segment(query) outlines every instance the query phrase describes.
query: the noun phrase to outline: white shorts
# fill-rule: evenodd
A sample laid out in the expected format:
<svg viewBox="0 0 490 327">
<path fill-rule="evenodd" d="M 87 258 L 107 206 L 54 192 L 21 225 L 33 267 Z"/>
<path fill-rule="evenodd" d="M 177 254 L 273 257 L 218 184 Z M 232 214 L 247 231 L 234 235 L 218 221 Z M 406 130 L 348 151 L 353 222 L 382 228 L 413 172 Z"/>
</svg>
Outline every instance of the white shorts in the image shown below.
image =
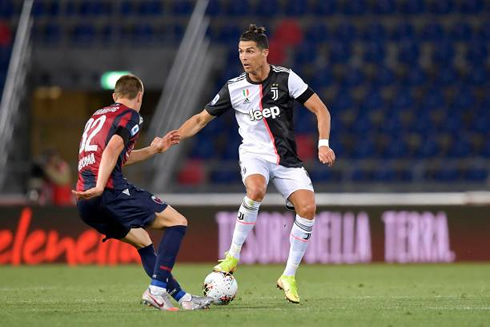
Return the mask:
<svg viewBox="0 0 490 327">
<path fill-rule="evenodd" d="M 265 177 L 267 184 L 272 181 L 276 188 L 281 194 L 285 200 L 288 207 L 292 207 L 292 204 L 288 200 L 290 195 L 294 192 L 301 189 L 308 190 L 314 192 L 314 189 L 310 178 L 307 172 L 303 167 L 299 168 L 290 168 L 275 164 L 258 157 L 246 156 L 241 156 L 240 160 L 240 164 L 242 180 L 244 184 L 247 177 L 255 174 L 259 174 Z"/>
</svg>

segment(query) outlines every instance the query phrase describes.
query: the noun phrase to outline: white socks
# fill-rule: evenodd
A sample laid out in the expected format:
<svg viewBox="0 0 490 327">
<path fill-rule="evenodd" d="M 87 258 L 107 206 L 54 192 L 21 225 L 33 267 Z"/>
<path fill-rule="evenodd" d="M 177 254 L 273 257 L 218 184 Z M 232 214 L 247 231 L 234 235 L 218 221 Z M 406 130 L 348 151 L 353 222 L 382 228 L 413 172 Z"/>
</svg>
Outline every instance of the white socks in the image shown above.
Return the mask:
<svg viewBox="0 0 490 327">
<path fill-rule="evenodd" d="M 234 230 L 232 241 L 229 252 L 230 255 L 237 259 L 241 258 L 240 257 L 240 252 L 243 245 L 249 233 L 255 225 L 259 209 L 261 202 L 254 201 L 245 196 L 239 209 L 237 218 Z"/>
<path fill-rule="evenodd" d="M 314 224 L 314 220 L 305 219 L 297 215 L 296 216 L 291 232 L 290 237 L 290 250 L 286 266 L 283 275 L 288 276 L 294 276 L 299 265 L 304 255 L 307 248 Z"/>
</svg>

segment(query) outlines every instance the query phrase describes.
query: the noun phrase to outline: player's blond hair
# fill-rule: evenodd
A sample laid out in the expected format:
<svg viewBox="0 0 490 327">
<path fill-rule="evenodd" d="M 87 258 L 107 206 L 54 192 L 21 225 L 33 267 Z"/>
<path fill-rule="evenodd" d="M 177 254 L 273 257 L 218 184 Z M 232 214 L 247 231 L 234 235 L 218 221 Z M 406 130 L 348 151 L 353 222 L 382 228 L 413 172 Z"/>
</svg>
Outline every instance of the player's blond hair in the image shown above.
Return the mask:
<svg viewBox="0 0 490 327">
<path fill-rule="evenodd" d="M 143 84 L 141 80 L 136 76 L 131 74 L 127 74 L 120 77 L 117 81 L 115 85 L 114 93 L 118 99 L 125 98 L 129 100 L 133 100 L 137 96 L 139 92 L 143 92 Z"/>
</svg>

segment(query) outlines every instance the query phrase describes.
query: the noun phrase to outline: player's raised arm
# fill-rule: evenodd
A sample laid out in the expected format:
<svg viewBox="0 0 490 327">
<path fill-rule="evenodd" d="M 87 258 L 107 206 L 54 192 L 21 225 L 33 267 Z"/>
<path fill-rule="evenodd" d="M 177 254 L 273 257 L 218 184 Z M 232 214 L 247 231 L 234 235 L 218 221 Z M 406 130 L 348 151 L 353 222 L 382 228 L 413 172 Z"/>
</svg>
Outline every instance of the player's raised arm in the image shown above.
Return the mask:
<svg viewBox="0 0 490 327">
<path fill-rule="evenodd" d="M 179 143 L 181 138 L 179 133 L 175 130 L 169 132 L 163 137 L 155 137 L 150 146 L 140 149 L 132 151 L 124 166 L 128 166 L 133 164 L 139 162 L 146 160 L 152 157 L 156 154 L 165 152 L 171 147 Z"/>
<path fill-rule="evenodd" d="M 330 113 L 325 105 L 315 92 L 304 104 L 305 107 L 316 115 L 318 123 L 319 138 L 319 142 L 318 147 L 319 148 L 318 155 L 319 161 L 330 166 L 334 165 L 335 160 L 335 155 L 334 151 L 330 148 L 328 142 L 330 131 Z"/>
<path fill-rule="evenodd" d="M 184 122 L 178 130 L 178 132 L 180 135 L 181 139 L 192 137 L 205 127 L 209 122 L 216 117 L 212 115 L 205 109 L 204 110 L 188 119 L 188 120 Z"/>
<path fill-rule="evenodd" d="M 101 161 L 99 167 L 97 178 L 96 186 L 92 188 L 85 191 L 72 191 L 78 198 L 85 199 L 89 199 L 101 195 L 114 168 L 117 162 L 118 158 L 122 151 L 124 147 L 124 140 L 120 135 L 116 134 L 111 137 L 109 142 L 103 151 Z"/>
</svg>

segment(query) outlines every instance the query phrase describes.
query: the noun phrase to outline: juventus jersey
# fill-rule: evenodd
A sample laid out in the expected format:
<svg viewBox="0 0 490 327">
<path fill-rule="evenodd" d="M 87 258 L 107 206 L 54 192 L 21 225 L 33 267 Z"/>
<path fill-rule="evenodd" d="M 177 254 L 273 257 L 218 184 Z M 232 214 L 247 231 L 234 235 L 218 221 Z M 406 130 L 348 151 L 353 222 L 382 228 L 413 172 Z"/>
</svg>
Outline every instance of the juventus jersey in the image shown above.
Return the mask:
<svg viewBox="0 0 490 327">
<path fill-rule="evenodd" d="M 302 167 L 302 162 L 297 154 L 293 118 L 294 99 L 304 104 L 314 93 L 303 80 L 290 69 L 278 66 L 270 65 L 271 69 L 267 78 L 261 82 L 252 82 L 246 73 L 228 81 L 210 103 L 205 108 L 212 116 L 219 116 L 231 108 L 235 110 L 235 116 L 239 126 L 239 133 L 243 139 L 239 149 L 240 157 L 247 154 L 259 156 L 268 161 L 287 167 Z"/>
</svg>

